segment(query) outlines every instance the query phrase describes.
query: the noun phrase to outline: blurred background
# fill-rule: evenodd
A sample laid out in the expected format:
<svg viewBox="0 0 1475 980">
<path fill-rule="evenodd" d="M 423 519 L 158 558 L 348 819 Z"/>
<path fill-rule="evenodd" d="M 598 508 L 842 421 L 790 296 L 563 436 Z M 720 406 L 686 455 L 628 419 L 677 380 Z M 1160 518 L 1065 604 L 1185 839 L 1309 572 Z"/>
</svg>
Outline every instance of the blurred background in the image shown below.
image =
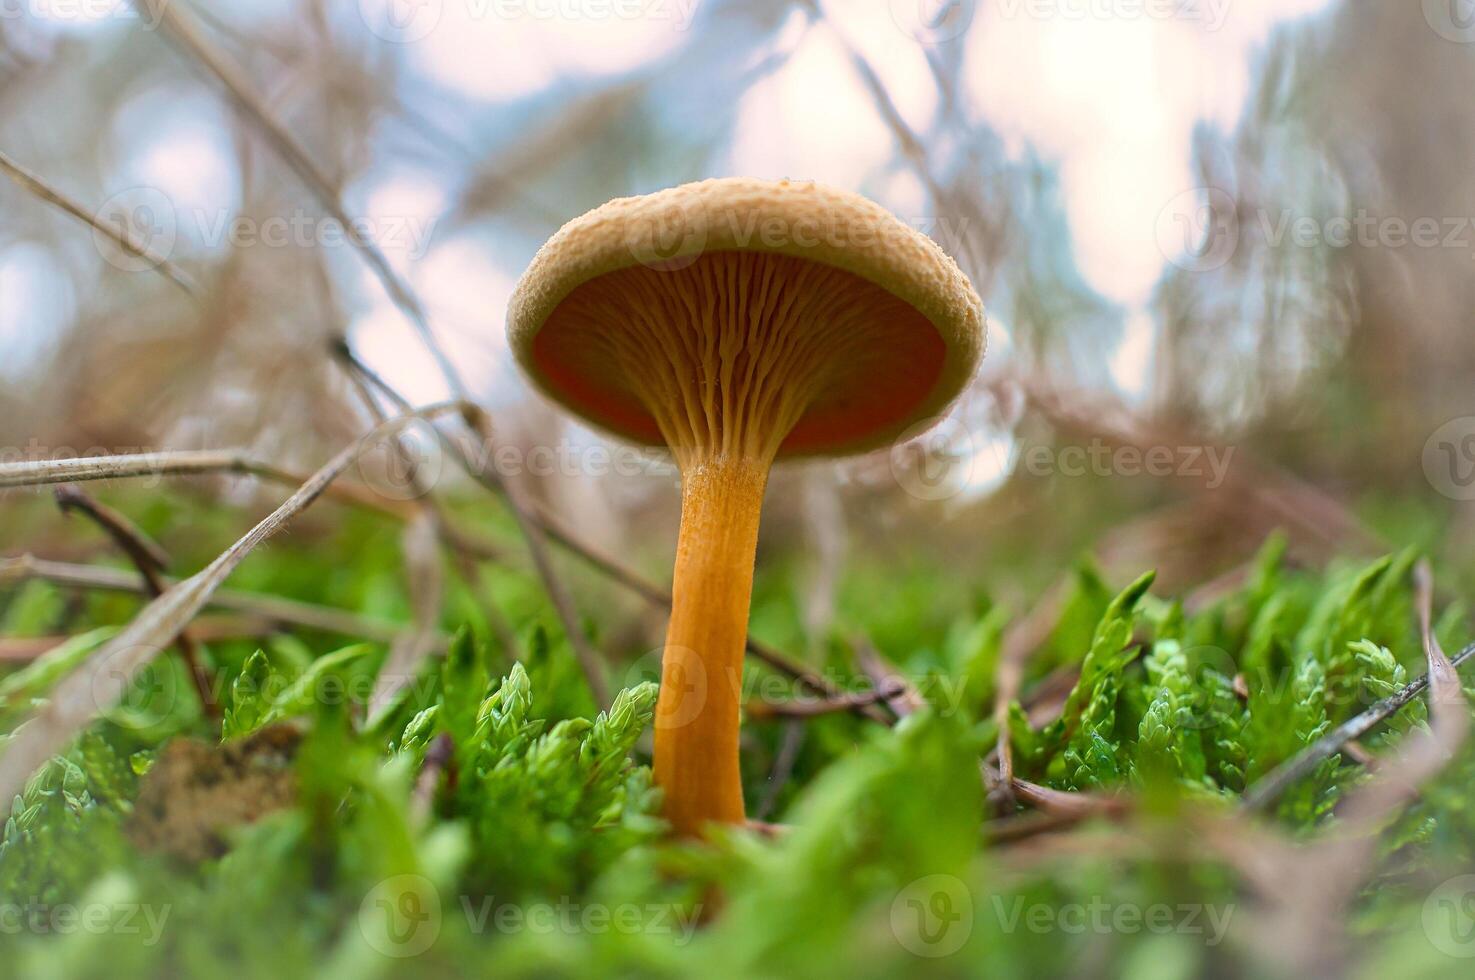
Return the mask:
<svg viewBox="0 0 1475 980">
<path fill-rule="evenodd" d="M 305 473 L 374 424 L 333 346 L 339 341 L 414 403 L 450 394 L 415 324 L 422 317 L 522 464 L 505 474 L 591 546 L 627 556 L 662 582 L 674 544 L 677 496 L 669 467 L 592 465 L 604 440 L 533 396 L 510 359 L 503 336 L 506 298 L 536 249 L 561 223 L 609 199 L 723 174 L 814 179 L 866 194 L 937 239 L 971 277 L 989 310 L 989 351 L 981 375 L 948 421 L 913 443 L 862 460 L 784 467 L 773 481 L 759 565 L 784 571 L 758 585 L 784 597 L 776 614 L 760 601 L 754 631 L 801 645 L 825 634 L 845 600 L 887 587 L 927 590 L 922 607 L 965 607 L 983 588 L 1017 609 L 1086 553 L 1119 579 L 1156 566 L 1163 591 L 1212 590 L 1234 579 L 1268 532 L 1284 529 L 1293 562 L 1423 545 L 1468 578 L 1475 485 L 1474 282 L 1475 12 L 1465 0 L 1070 0 L 257 0 L 253 3 L 0 0 L 0 148 L 14 181 L 0 181 L 0 440 L 9 460 L 121 451 L 237 447 Z M 662 617 L 594 578 L 576 583 L 580 606 L 623 615 L 654 642 Z M 83 558 L 74 534 L 9 522 L 3 551 Z M 208 478 L 197 488 L 256 510 L 285 491 L 252 480 Z M 118 234 L 147 248 L 144 259 L 116 246 Z M 537 446 L 565 462 L 533 466 Z M 942 575 L 892 576 L 920 563 Z"/>
</svg>

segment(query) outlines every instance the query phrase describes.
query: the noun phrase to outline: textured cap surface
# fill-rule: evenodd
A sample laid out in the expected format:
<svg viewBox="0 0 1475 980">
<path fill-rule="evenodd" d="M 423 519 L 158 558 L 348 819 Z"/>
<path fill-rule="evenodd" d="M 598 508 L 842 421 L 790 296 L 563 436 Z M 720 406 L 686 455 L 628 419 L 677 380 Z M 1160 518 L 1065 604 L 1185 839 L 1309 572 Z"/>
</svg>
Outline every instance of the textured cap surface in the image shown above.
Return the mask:
<svg viewBox="0 0 1475 980">
<path fill-rule="evenodd" d="M 886 446 L 911 427 L 943 412 L 972 377 L 986 347 L 982 302 L 955 263 L 932 240 L 864 197 L 812 183 L 725 177 L 694 183 L 643 196 L 614 200 L 566 224 L 540 250 L 517 285 L 509 305 L 507 333 L 513 353 L 541 391 L 601 428 L 635 441 L 658 445 L 664 440 L 611 359 L 589 356 L 580 334 L 562 325 L 560 306 L 583 287 L 616 273 L 628 279 L 632 270 L 659 284 L 661 276 L 691 275 L 725 253 L 765 253 L 829 267 L 855 277 L 855 295 L 900 299 L 875 304 L 876 332 L 891 348 L 852 370 L 844 392 L 814 409 L 815 423 L 803 418 L 779 455 L 843 455 Z M 837 424 L 835 417 L 864 401 L 881 406 L 851 413 L 854 425 Z M 619 315 L 597 324 L 599 331 L 624 331 Z M 588 312 L 580 312 L 583 336 L 590 330 Z M 794 289 L 802 289 L 805 277 L 797 276 Z"/>
</svg>

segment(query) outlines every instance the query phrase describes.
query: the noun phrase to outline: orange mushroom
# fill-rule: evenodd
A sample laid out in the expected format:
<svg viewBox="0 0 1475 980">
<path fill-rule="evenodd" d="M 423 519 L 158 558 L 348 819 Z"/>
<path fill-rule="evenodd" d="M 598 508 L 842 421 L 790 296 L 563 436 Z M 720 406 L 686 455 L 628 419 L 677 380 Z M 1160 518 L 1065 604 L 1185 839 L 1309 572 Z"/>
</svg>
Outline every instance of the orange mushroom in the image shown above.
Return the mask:
<svg viewBox="0 0 1475 980">
<path fill-rule="evenodd" d="M 740 686 L 761 505 L 770 468 L 779 457 L 848 455 L 887 446 L 912 427 L 943 412 L 972 377 L 986 343 L 982 304 L 964 275 L 934 242 L 865 198 L 816 184 L 734 178 L 703 181 L 640 197 L 614 200 L 568 223 L 543 246 L 518 284 L 509 306 L 508 335 L 514 354 L 540 390 L 598 427 L 638 443 L 669 447 L 682 476 L 682 512 L 655 730 L 654 777 L 664 791 L 664 813 L 678 835 L 699 837 L 707 823 L 745 820 L 739 762 Z"/>
</svg>

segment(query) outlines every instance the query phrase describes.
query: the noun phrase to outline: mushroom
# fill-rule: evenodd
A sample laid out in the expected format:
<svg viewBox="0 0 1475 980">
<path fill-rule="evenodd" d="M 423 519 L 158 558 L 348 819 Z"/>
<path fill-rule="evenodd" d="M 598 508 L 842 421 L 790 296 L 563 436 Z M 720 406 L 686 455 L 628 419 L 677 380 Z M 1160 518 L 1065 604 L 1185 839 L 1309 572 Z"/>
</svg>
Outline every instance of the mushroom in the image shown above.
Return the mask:
<svg viewBox="0 0 1475 980">
<path fill-rule="evenodd" d="M 681 472 L 682 510 L 655 728 L 654 779 L 664 791 L 664 813 L 677 836 L 701 836 L 708 823 L 743 823 L 745 816 L 739 765 L 740 688 L 762 499 L 776 458 L 851 455 L 887 446 L 942 413 L 971 378 L 984 350 L 983 306 L 965 276 L 933 241 L 863 197 L 813 183 L 730 178 L 709 180 L 608 203 L 566 224 L 538 252 L 510 299 L 507 336 L 515 356 L 539 390 L 597 427 L 636 443 L 667 447 Z"/>
</svg>

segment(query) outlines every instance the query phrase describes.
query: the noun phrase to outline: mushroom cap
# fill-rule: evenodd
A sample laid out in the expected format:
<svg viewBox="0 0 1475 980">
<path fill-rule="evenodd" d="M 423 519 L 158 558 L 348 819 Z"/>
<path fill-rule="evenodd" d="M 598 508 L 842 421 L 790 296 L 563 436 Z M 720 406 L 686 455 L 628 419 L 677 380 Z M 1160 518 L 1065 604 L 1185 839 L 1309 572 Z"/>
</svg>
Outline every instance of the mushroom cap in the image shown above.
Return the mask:
<svg viewBox="0 0 1475 980">
<path fill-rule="evenodd" d="M 666 440 L 614 360 L 591 353 L 586 334 L 567 326 L 559 308 L 582 288 L 612 274 L 646 275 L 656 284 L 732 253 L 763 253 L 823 265 L 855 279 L 847 289 L 864 307 L 879 350 L 844 366 L 845 377 L 817 398 L 783 441 L 778 456 L 841 456 L 882 448 L 936 420 L 971 380 L 986 348 L 983 303 L 954 261 L 930 238 L 860 195 L 814 183 L 719 177 L 640 196 L 615 199 L 567 223 L 543 245 L 520 280 L 509 302 L 507 332 L 512 352 L 539 390 L 597 427 L 638 444 L 665 446 Z M 595 325 L 601 332 L 626 330 L 617 313 Z"/>
</svg>

